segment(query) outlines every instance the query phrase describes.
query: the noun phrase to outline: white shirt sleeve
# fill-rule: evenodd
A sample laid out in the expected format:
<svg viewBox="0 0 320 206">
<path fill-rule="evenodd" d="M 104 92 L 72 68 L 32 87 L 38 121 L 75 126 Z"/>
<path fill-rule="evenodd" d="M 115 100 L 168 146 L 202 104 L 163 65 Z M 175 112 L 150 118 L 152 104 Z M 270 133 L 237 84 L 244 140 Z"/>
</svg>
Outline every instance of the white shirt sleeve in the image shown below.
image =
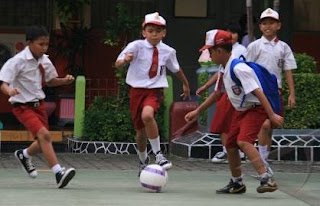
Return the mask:
<svg viewBox="0 0 320 206">
<path fill-rule="evenodd" d="M 136 54 L 138 50 L 137 51 L 136 45 L 137 45 L 136 41 L 133 42 L 129 43 L 122 51 L 117 58 L 117 62 L 119 60 L 123 60 L 125 57 L 127 53 L 131 53 L 133 54 L 133 58 L 134 58 L 138 55 Z"/>
<path fill-rule="evenodd" d="M 290 47 L 286 44 L 285 43 L 284 50 L 284 65 L 283 69 L 285 70 L 289 70 L 296 69 L 297 67 L 295 59 L 292 51 Z"/>
<path fill-rule="evenodd" d="M 259 52 L 257 49 L 256 42 L 252 42 L 252 43 L 248 45 L 247 50 L 244 56 L 245 56 L 246 60 L 246 61 L 251 62 L 256 62 L 258 56 L 258 52 Z"/>
<path fill-rule="evenodd" d="M 21 65 L 24 65 L 19 63 L 19 62 L 21 62 L 16 59 L 12 58 L 11 58 L 4 64 L 0 71 L 0 80 L 9 84 L 13 84 L 12 83 L 16 77 L 19 71 L 19 64 L 21 68 Z"/>
<path fill-rule="evenodd" d="M 176 55 L 176 51 L 174 49 L 171 51 L 171 55 L 170 53 L 169 57 L 166 62 L 166 65 L 169 70 L 174 73 L 178 72 L 180 68 L 180 66 L 177 59 Z"/>
</svg>

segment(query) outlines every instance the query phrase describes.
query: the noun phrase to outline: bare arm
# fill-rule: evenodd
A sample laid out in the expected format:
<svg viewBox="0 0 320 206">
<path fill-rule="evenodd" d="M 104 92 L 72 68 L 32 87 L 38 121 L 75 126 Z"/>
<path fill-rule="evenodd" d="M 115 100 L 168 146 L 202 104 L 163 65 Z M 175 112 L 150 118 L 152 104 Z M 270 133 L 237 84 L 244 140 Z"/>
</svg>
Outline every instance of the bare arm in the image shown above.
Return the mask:
<svg viewBox="0 0 320 206">
<path fill-rule="evenodd" d="M 294 82 L 292 72 L 292 70 L 286 70 L 285 73 L 285 77 L 288 85 L 289 91 L 290 92 L 288 98 L 288 105 L 290 108 L 294 108 L 295 104 L 296 104 L 295 97 Z"/>
<path fill-rule="evenodd" d="M 123 60 L 119 60 L 115 62 L 115 67 L 118 68 L 126 64 L 130 63 L 133 59 L 133 55 L 132 53 L 128 53 Z"/>
<path fill-rule="evenodd" d="M 4 82 L 2 82 L 1 85 L 1 90 L 3 93 L 4 94 L 10 96 L 10 97 L 16 95 L 16 94 L 20 94 L 20 91 L 16 88 L 10 88 L 8 83 Z"/>
<path fill-rule="evenodd" d="M 71 75 L 67 75 L 63 78 L 54 78 L 50 80 L 50 81 L 46 83 L 46 86 L 50 87 L 54 87 L 59 86 L 68 85 L 72 83 L 73 81 L 74 83 L 74 77 Z"/>
<path fill-rule="evenodd" d="M 181 68 L 180 68 L 178 72 L 174 74 L 181 80 L 181 81 L 183 84 L 183 94 L 180 95 L 183 96 L 185 98 L 190 99 L 190 90 L 188 81 L 183 72 Z"/>
<path fill-rule="evenodd" d="M 220 92 L 214 92 L 209 95 L 209 96 L 199 107 L 194 110 L 190 112 L 185 115 L 185 120 L 188 122 L 192 121 L 195 118 L 202 112 L 209 108 L 212 104 L 218 100 L 220 96 Z"/>
<path fill-rule="evenodd" d="M 259 100 L 261 104 L 264 108 L 272 124 L 277 127 L 282 127 L 283 125 L 283 118 L 275 113 L 274 112 L 269 102 L 263 92 L 260 88 L 258 88 L 253 91 L 253 92 Z"/>
<path fill-rule="evenodd" d="M 202 94 L 203 92 L 204 91 L 214 84 L 215 84 L 218 78 L 218 72 L 216 72 L 204 85 L 197 89 L 196 94 L 197 96 L 198 94 L 198 96 Z"/>
</svg>

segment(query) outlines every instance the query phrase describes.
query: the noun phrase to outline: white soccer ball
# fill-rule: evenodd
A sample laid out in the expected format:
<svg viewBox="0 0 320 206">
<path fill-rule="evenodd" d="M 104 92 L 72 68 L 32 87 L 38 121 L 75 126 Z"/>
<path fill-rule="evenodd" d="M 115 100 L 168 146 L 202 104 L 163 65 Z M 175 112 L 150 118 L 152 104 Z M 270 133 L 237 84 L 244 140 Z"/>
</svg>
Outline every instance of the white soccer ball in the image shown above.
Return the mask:
<svg viewBox="0 0 320 206">
<path fill-rule="evenodd" d="M 140 182 L 143 188 L 151 192 L 159 192 L 166 186 L 168 179 L 168 175 L 166 170 L 160 166 L 156 164 L 151 164 L 147 166 L 141 171 L 140 178 Z"/>
</svg>

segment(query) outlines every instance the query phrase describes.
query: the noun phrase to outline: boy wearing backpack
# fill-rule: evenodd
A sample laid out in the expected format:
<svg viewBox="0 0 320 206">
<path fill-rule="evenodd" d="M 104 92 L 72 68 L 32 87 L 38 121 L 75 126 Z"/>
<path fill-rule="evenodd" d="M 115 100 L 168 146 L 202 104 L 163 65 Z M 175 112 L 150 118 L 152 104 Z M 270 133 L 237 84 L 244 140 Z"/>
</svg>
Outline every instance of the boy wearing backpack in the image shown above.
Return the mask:
<svg viewBox="0 0 320 206">
<path fill-rule="evenodd" d="M 278 12 L 277 12 L 269 8 L 261 13 L 259 26 L 263 36 L 259 39 L 253 42 L 248 46 L 246 56 L 247 61 L 252 61 L 262 65 L 271 73 L 276 75 L 278 83 L 279 93 L 282 94 L 282 71 L 284 71 L 287 84 L 289 89 L 288 104 L 289 108 L 294 108 L 295 104 L 295 98 L 294 83 L 292 75 L 292 70 L 297 68 L 296 62 L 293 54 L 291 49 L 285 42 L 281 41 L 277 38 L 277 31 L 281 28 L 281 24 Z M 258 136 L 259 140 L 259 152 L 270 175 L 273 175 L 273 172 L 269 165 L 267 161 L 270 151 L 272 140 L 272 126 L 269 120 L 266 120 L 261 129 Z M 283 117 L 283 99 L 281 96 L 282 106 L 280 113 Z"/>
<path fill-rule="evenodd" d="M 260 179 L 260 186 L 256 188 L 258 193 L 272 192 L 279 189 L 273 179 L 269 177 L 259 153 L 253 145 L 257 138 L 257 135 L 264 121 L 269 118 L 273 125 L 280 127 L 283 125 L 283 118 L 274 112 L 267 98 L 264 94 L 259 80 L 254 70 L 243 62 L 234 63 L 233 71 L 236 77 L 242 84 L 238 85 L 231 78 L 230 70 L 232 62 L 239 59 L 231 55 L 232 47 L 231 38 L 231 33 L 221 30 L 211 30 L 206 33 L 206 43 L 200 50 L 209 49 L 210 55 L 213 61 L 222 65 L 224 74 L 223 81 L 227 94 L 235 110 L 232 117 L 230 128 L 226 142 L 226 147 L 228 154 L 228 162 L 232 177 L 228 185 L 215 191 L 220 194 L 240 194 L 246 192 L 246 187 L 242 178 L 241 163 L 240 156 L 238 151 L 239 147 L 245 153 L 259 175 Z"/>
</svg>

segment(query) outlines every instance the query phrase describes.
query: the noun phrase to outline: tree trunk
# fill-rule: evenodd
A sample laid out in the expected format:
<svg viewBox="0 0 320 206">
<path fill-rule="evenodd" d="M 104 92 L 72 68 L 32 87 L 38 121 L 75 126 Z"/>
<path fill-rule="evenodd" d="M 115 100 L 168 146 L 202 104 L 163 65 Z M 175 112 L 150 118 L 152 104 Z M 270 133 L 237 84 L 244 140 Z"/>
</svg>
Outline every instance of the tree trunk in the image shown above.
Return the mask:
<svg viewBox="0 0 320 206">
<path fill-rule="evenodd" d="M 249 43 L 251 43 L 254 39 L 254 37 L 253 32 L 254 34 L 253 22 L 252 5 L 252 0 L 246 0 L 246 4 L 247 16 L 247 27 L 248 31 Z"/>
</svg>

